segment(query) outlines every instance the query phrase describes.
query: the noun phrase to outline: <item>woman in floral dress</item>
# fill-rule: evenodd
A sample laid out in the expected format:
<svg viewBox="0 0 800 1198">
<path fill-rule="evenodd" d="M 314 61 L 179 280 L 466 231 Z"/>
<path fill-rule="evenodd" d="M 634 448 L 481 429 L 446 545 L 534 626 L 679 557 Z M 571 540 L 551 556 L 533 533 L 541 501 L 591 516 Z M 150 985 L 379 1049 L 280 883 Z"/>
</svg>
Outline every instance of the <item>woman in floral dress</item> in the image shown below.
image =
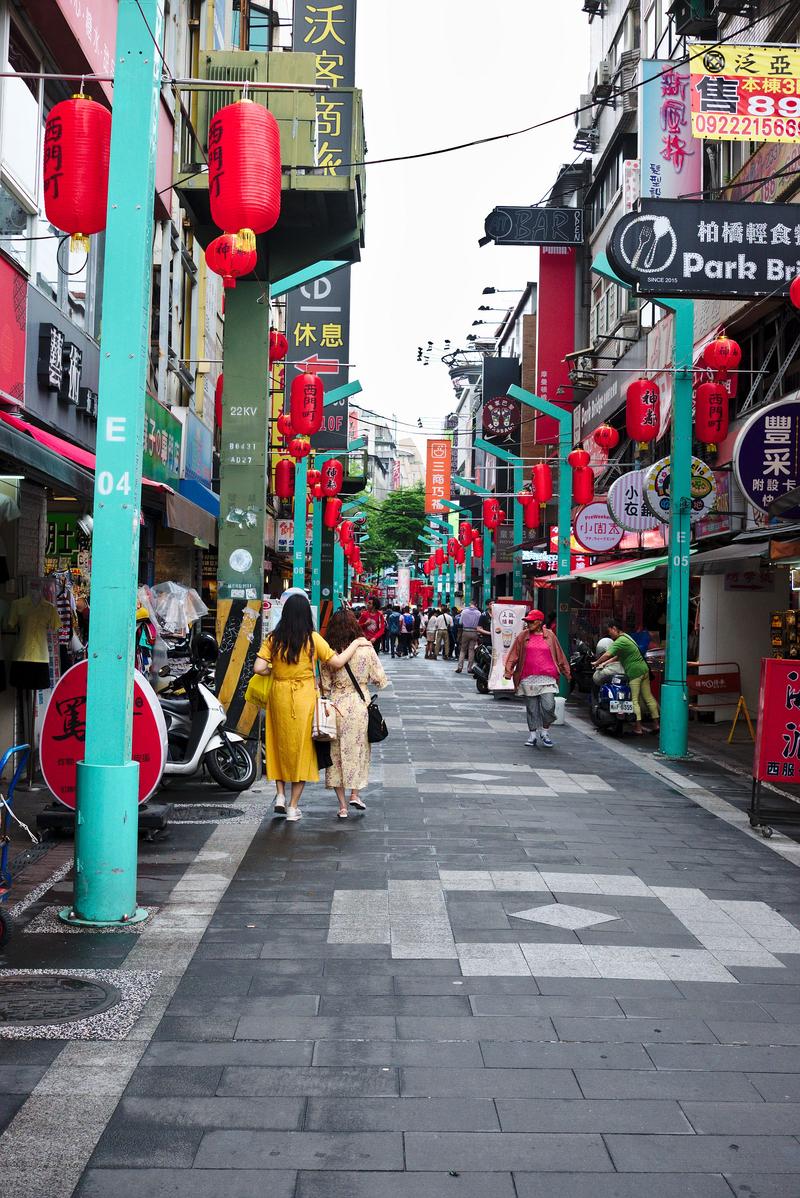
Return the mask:
<svg viewBox="0 0 800 1198">
<path fill-rule="evenodd" d="M 338 798 L 340 819 L 349 818 L 346 793 L 350 792 L 349 804 L 361 812 L 367 809 L 359 794 L 368 784 L 371 752 L 367 736 L 369 693 L 367 684 L 372 683 L 381 689 L 388 685 L 388 680 L 373 647 L 360 645 L 349 660 L 348 665 L 363 694 L 363 700 L 354 685 L 347 668 L 334 671 L 321 664 L 322 681 L 325 692 L 330 694 L 337 711 L 338 739 L 330 743 L 332 764 L 326 771 L 325 788 L 335 790 Z M 358 623 L 350 610 L 342 608 L 332 615 L 326 631 L 327 641 L 335 653 L 341 653 L 362 636 Z"/>
</svg>

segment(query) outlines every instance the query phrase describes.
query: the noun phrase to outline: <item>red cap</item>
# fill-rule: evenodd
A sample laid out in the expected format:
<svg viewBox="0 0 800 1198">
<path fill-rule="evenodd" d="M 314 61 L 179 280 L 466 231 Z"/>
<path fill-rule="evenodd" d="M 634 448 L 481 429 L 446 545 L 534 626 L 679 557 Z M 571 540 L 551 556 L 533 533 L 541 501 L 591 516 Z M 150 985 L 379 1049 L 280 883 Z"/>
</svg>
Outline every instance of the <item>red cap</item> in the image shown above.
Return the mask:
<svg viewBox="0 0 800 1198">
<path fill-rule="evenodd" d="M 543 612 L 537 609 L 533 609 L 528 612 L 524 618 L 527 621 L 533 621 L 538 620 L 544 622 L 545 617 Z"/>
</svg>

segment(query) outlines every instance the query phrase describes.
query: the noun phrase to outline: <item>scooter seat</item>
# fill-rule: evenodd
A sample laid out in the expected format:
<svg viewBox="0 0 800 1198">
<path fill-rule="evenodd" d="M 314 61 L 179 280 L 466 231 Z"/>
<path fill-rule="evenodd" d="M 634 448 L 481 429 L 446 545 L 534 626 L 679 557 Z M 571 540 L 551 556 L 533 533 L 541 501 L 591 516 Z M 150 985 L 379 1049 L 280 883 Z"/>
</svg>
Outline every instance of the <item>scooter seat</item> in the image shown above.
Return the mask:
<svg viewBox="0 0 800 1198">
<path fill-rule="evenodd" d="M 160 704 L 165 711 L 181 715 L 190 713 L 191 705 L 189 699 L 172 699 L 161 697 Z"/>
</svg>

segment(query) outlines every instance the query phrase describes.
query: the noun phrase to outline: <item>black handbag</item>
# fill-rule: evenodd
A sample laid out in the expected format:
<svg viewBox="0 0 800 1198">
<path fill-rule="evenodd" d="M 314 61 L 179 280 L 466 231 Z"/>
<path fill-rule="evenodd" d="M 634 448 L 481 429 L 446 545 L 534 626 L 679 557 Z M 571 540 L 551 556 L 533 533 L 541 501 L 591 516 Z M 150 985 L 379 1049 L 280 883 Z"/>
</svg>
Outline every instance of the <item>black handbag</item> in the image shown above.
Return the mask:
<svg viewBox="0 0 800 1198">
<path fill-rule="evenodd" d="M 367 706 L 367 738 L 369 743 L 378 743 L 387 738 L 389 734 L 387 726 L 378 706 L 376 696 L 372 696 L 368 704 L 363 692 L 354 675 L 349 665 L 344 665 L 354 687 L 363 701 Z"/>
</svg>

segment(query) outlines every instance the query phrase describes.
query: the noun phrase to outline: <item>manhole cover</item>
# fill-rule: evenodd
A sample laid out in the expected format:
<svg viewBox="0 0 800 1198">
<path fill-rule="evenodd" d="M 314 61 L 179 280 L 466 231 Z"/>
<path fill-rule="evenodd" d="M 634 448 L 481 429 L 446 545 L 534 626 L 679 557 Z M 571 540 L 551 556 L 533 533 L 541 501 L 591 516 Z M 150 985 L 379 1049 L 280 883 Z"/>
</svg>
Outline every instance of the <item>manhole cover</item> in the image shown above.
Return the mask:
<svg viewBox="0 0 800 1198">
<path fill-rule="evenodd" d="M 169 819 L 171 823 L 184 821 L 191 822 L 198 820 L 214 821 L 235 818 L 242 816 L 242 810 L 233 807 L 199 804 L 181 804 L 180 806 L 176 805 L 170 815 Z"/>
<path fill-rule="evenodd" d="M 0 977 L 0 1025 L 46 1024 L 68 1022 L 99 1014 L 120 1001 L 120 994 L 114 987 L 103 982 L 63 975 L 17 975 Z"/>
</svg>

